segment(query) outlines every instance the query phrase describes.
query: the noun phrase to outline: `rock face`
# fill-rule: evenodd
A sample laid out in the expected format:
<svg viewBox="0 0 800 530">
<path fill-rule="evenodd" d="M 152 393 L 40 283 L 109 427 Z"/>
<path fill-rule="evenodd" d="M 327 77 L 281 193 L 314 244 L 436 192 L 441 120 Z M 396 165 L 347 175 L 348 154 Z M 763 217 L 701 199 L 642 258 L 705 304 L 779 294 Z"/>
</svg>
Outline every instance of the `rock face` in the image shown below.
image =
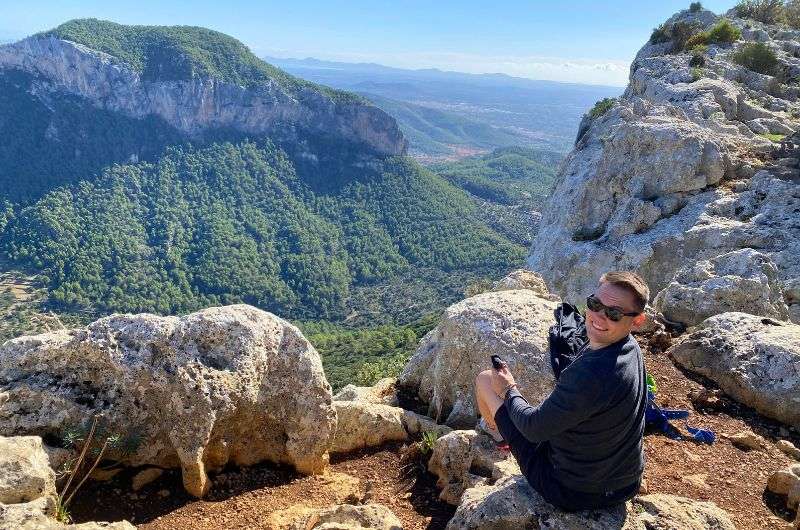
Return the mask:
<svg viewBox="0 0 800 530">
<path fill-rule="evenodd" d="M 378 504 L 356 505 L 340 505 L 332 506 L 312 515 L 304 521 L 297 523 L 292 530 L 403 530 L 402 523 L 388 507 Z"/>
<path fill-rule="evenodd" d="M 87 327 L 13 339 L 0 347 L 0 434 L 31 434 L 61 436 L 100 413 L 103 428 L 129 441 L 127 450 L 112 451 L 109 456 L 131 465 L 181 466 L 186 490 L 200 497 L 210 488 L 205 470 L 222 468 L 227 462 L 246 466 L 265 460 L 292 464 L 301 472 L 320 472 L 327 464 L 327 450 L 335 430 L 335 412 L 318 353 L 294 326 L 271 314 L 249 306 L 239 305 L 207 309 L 184 317 L 159 317 L 152 315 L 114 315 L 97 321 Z"/>
<path fill-rule="evenodd" d="M 796 131 L 799 106 L 797 90 L 769 76 L 746 70 L 731 58 L 746 42 L 764 38 L 787 71 L 800 71 L 794 52 L 800 32 L 765 26 L 762 32 L 744 29 L 742 40 L 730 45 L 710 44 L 702 70 L 692 70 L 690 53 L 670 53 L 674 43 L 645 44 L 632 64 L 629 87 L 611 109 L 590 121 L 563 165 L 531 249 L 527 266 L 544 277 L 550 289 L 572 303 L 591 293 L 602 273 L 614 269 L 631 269 L 643 274 L 654 294 L 667 287 L 678 270 L 697 261 L 706 260 L 741 249 L 752 248 L 769 257 L 775 263 L 787 305 L 800 304 L 800 262 L 795 257 L 800 254 L 800 178 L 791 158 L 787 166 L 768 160 L 776 145 L 757 133 Z M 668 23 L 697 22 L 699 30 L 709 28 L 718 18 L 706 10 L 699 14 L 682 11 Z M 744 20 L 734 19 L 733 24 L 744 28 Z"/>
<path fill-rule="evenodd" d="M 558 301 L 558 297 L 550 293 L 545 282 L 542 277 L 538 274 L 529 270 L 521 269 L 513 271 L 493 284 L 492 290 L 496 291 L 507 290 L 528 289 L 534 292 L 536 296 L 549 300 Z"/>
<path fill-rule="evenodd" d="M 361 387 L 351 384 L 344 386 L 337 394 L 333 396 L 334 401 L 360 401 L 368 403 L 376 403 L 397 406 L 397 400 L 395 388 L 396 378 L 383 378 L 372 386 L 368 387 Z"/>
<path fill-rule="evenodd" d="M 800 325 L 785 323 L 748 314 L 732 312 L 714 316 L 706 320 L 690 333 L 683 336 L 668 352 L 673 359 L 688 369 L 701 374 L 715 381 L 729 395 L 765 415 L 800 428 Z"/>
<path fill-rule="evenodd" d="M 655 308 L 669 320 L 691 326 L 698 324 L 710 316 L 722 313 L 736 311 L 788 320 L 788 309 L 784 301 L 783 288 L 777 277 L 777 269 L 772 261 L 764 254 L 748 248 L 728 253 L 709 260 L 702 260 L 681 269 L 666 288 L 660 292 L 654 302 Z"/>
<path fill-rule="evenodd" d="M 107 54 L 73 42 L 46 35 L 36 35 L 13 44 L 0 46 L 0 68 L 21 70 L 37 77 L 36 90 L 43 99 L 62 91 L 85 98 L 100 108 L 137 118 L 156 116 L 181 131 L 195 137 L 208 129 L 231 129 L 249 134 L 268 134 L 279 138 L 292 132 L 295 127 L 315 133 L 334 134 L 368 146 L 379 154 L 392 155 L 404 154 L 408 146 L 395 120 L 368 102 L 353 98 L 337 99 L 310 85 L 304 85 L 292 92 L 275 80 L 249 88 L 211 78 L 194 78 L 190 80 L 148 80 L 129 65 Z"/>
<path fill-rule="evenodd" d="M 428 405 L 428 416 L 453 427 L 472 427 L 477 420 L 477 407 L 474 400 L 474 380 L 479 372 L 491 367 L 490 354 L 500 355 L 509 365 L 523 394 L 532 402 L 544 399 L 552 389 L 555 383 L 549 358 L 547 342 L 548 327 L 553 323 L 556 302 L 538 297 L 530 290 L 521 289 L 485 293 L 466 299 L 451 306 L 445 311 L 442 322 L 424 337 L 419 347 L 398 379 L 398 388 L 417 396 Z"/>
<path fill-rule="evenodd" d="M 41 438 L 36 436 L 4 437 L 0 435 L 0 529 L 19 530 L 67 530 L 71 529 L 90 530 L 105 528 L 116 530 L 131 530 L 136 528 L 126 521 L 114 523 L 85 523 L 78 525 L 63 525 L 54 519 L 56 507 L 56 492 L 55 475 Z"/>
<path fill-rule="evenodd" d="M 40 437 L 36 436 L 6 437 L 0 436 L 0 503 L 7 504 L 25 503 L 43 497 L 51 497 L 55 495 L 55 474 L 51 467 Z"/>
<path fill-rule="evenodd" d="M 800 464 L 795 464 L 785 469 L 777 471 L 770 477 L 767 484 L 767 488 L 774 493 L 787 496 L 787 507 L 797 511 L 797 515 L 795 521 L 795 528 L 800 527 Z"/>
<path fill-rule="evenodd" d="M 337 414 L 337 423 L 336 432 L 330 449 L 331 453 L 342 453 L 365 447 L 375 447 L 391 441 L 407 441 L 411 436 L 425 432 L 434 432 L 438 436 L 452 431 L 446 425 L 439 425 L 432 419 L 401 408 L 378 403 L 359 401 L 333 401 Z"/>
</svg>

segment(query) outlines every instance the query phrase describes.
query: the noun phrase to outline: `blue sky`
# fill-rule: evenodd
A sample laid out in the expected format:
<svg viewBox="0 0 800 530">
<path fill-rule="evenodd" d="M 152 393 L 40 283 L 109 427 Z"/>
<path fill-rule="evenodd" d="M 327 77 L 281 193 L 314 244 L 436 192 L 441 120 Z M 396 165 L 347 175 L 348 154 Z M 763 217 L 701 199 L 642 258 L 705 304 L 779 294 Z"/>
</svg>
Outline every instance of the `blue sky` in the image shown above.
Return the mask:
<svg viewBox="0 0 800 530">
<path fill-rule="evenodd" d="M 522 77 L 598 84 L 625 85 L 630 61 L 655 27 L 675 12 L 688 6 L 689 1 L 656 0 L 634 1 L 554 1 L 392 0 L 315 1 L 293 0 L 192 0 L 41 0 L 35 1 L 1 0 L 0 41 L 17 39 L 79 17 L 95 17 L 128 24 L 197 25 L 219 30 L 242 40 L 261 56 L 305 57 L 352 62 L 372 62 L 406 68 L 434 68 L 476 73 L 499 72 Z M 736 0 L 703 1 L 705 7 L 721 14 L 734 5 Z"/>
</svg>

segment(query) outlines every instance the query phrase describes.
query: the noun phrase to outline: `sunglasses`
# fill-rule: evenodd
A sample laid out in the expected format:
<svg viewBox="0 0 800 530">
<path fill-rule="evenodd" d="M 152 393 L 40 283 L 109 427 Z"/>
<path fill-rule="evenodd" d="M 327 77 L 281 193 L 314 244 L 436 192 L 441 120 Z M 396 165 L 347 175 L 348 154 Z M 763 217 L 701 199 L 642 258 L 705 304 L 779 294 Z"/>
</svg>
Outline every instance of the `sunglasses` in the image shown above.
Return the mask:
<svg viewBox="0 0 800 530">
<path fill-rule="evenodd" d="M 587 308 L 593 312 L 599 312 L 603 311 L 606 317 L 610 320 L 616 322 L 620 321 L 623 316 L 627 316 L 634 317 L 639 315 L 639 312 L 625 312 L 620 308 L 605 306 L 595 294 L 591 294 L 586 300 Z"/>
</svg>

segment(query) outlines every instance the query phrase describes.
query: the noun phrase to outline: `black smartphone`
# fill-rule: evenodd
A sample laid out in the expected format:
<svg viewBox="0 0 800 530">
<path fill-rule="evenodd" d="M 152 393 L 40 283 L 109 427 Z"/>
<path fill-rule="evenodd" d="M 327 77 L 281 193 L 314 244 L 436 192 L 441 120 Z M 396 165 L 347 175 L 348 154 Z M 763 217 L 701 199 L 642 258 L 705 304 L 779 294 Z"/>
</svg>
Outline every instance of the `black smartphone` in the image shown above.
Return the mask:
<svg viewBox="0 0 800 530">
<path fill-rule="evenodd" d="M 500 356 L 496 355 L 491 355 L 491 361 L 493 366 L 495 370 L 499 370 L 505 366 L 506 364 L 505 362 Z"/>
</svg>

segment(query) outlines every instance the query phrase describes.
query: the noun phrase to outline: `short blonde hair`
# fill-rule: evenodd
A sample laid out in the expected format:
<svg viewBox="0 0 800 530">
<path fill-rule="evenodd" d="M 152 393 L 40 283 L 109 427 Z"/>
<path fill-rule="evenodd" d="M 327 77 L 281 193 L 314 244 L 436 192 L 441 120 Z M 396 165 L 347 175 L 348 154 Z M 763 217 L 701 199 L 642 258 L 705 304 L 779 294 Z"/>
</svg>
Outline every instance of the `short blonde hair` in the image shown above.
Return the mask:
<svg viewBox="0 0 800 530">
<path fill-rule="evenodd" d="M 612 271 L 602 275 L 599 281 L 601 283 L 608 283 L 623 288 L 633 296 L 637 312 L 644 312 L 649 300 L 650 294 L 649 288 L 642 277 L 634 272 L 628 271 Z"/>
</svg>

